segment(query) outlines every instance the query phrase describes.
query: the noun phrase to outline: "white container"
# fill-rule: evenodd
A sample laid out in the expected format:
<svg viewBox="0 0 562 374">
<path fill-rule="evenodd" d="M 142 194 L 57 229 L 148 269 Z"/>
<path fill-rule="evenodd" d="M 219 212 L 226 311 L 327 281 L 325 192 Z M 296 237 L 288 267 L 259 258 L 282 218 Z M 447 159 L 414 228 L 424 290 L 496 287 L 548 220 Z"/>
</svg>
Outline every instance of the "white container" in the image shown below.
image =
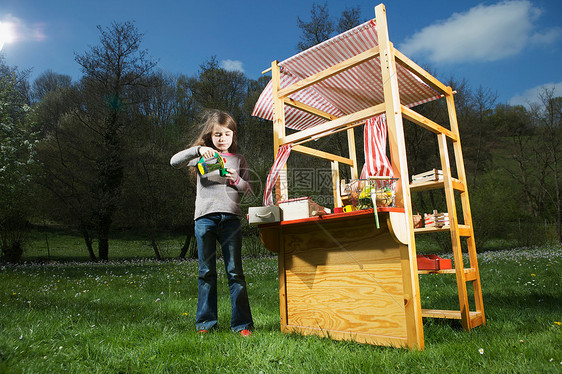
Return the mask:
<svg viewBox="0 0 562 374">
<path fill-rule="evenodd" d="M 275 205 L 273 206 L 250 207 L 248 211 L 248 220 L 250 225 L 257 225 L 265 223 L 281 222 L 281 211 L 279 207 Z"/>
<path fill-rule="evenodd" d="M 314 202 L 310 197 L 302 197 L 300 198 L 292 199 L 280 202 L 279 201 L 279 206 L 282 212 L 282 217 L 283 221 L 287 221 L 291 220 L 302 219 L 324 214 L 331 213 L 331 210 L 323 207 Z"/>
</svg>

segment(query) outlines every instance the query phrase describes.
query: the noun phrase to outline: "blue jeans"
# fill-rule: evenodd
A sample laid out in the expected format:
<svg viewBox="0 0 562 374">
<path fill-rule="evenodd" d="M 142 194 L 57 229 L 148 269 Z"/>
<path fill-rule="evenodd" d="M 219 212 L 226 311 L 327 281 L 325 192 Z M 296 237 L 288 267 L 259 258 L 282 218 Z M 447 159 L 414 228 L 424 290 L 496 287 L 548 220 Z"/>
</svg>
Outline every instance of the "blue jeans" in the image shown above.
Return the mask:
<svg viewBox="0 0 562 374">
<path fill-rule="evenodd" d="M 231 305 L 231 329 L 236 332 L 246 329 L 252 329 L 253 325 L 245 279 L 242 268 L 241 249 L 242 240 L 240 220 L 236 215 L 225 213 L 212 213 L 199 218 L 195 222 L 195 234 L 197 242 L 199 262 L 198 291 L 198 301 L 196 317 L 196 328 L 200 330 L 204 329 L 209 330 L 215 328 L 218 322 L 217 309 L 217 283 L 216 260 L 216 245 L 217 239 L 221 246 L 229 286 Z"/>
</svg>

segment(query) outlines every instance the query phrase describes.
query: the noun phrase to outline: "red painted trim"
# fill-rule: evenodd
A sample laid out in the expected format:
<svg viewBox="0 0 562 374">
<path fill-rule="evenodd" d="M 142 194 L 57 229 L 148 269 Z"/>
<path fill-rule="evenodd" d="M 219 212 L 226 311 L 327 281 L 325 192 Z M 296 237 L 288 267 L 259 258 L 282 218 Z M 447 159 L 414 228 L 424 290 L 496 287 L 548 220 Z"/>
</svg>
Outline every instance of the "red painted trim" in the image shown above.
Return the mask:
<svg viewBox="0 0 562 374">
<path fill-rule="evenodd" d="M 257 227 L 270 227 L 292 225 L 309 223 L 319 221 L 328 221 L 346 219 L 361 217 L 365 216 L 374 215 L 372 207 L 371 209 L 358 210 L 350 212 L 337 213 L 327 214 L 322 216 L 318 216 L 294 220 L 263 224 Z M 404 213 L 404 208 L 380 207 L 376 209 L 380 213 L 395 212 Z"/>
</svg>

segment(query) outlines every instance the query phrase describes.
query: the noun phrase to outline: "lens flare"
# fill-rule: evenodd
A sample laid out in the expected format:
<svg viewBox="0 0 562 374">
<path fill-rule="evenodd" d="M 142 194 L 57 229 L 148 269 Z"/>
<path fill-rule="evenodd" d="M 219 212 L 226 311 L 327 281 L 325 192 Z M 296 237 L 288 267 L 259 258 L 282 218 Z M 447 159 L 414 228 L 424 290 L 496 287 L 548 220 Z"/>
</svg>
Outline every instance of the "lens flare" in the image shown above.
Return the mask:
<svg viewBox="0 0 562 374">
<path fill-rule="evenodd" d="M 3 48 L 4 44 L 14 42 L 16 38 L 15 28 L 14 28 L 13 24 L 12 24 L 8 22 L 0 22 L 0 52 Z"/>
</svg>

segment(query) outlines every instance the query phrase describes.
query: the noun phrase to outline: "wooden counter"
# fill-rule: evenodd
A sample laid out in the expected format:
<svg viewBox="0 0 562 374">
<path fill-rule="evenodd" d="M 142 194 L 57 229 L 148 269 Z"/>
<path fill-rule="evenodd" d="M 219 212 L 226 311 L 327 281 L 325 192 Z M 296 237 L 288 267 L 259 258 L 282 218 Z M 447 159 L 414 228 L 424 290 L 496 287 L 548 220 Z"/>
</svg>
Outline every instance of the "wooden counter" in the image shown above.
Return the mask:
<svg viewBox="0 0 562 374">
<path fill-rule="evenodd" d="M 371 344 L 416 347 L 423 348 L 423 332 L 420 333 L 414 311 L 419 305 L 412 296 L 417 276 L 412 276 L 408 246 L 404 236 L 405 224 L 403 209 L 394 208 L 378 208 L 380 228 L 376 229 L 374 213 L 372 209 L 283 222 L 259 226 L 261 240 L 269 250 L 278 253 L 281 329 L 285 332 L 297 332 L 303 334 L 314 334 L 339 340 L 351 340 Z"/>
</svg>

